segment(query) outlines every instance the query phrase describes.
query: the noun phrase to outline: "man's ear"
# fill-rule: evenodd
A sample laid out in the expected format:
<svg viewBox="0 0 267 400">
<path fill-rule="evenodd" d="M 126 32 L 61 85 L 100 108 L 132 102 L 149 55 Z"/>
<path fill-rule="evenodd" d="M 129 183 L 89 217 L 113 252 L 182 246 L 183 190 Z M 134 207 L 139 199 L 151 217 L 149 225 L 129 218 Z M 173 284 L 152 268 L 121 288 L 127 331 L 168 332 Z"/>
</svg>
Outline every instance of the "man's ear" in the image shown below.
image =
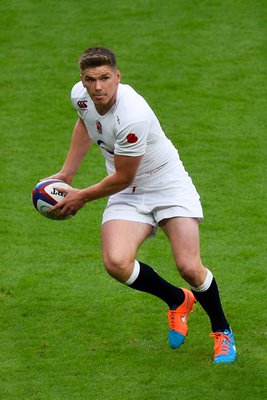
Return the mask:
<svg viewBox="0 0 267 400">
<path fill-rule="evenodd" d="M 121 74 L 119 70 L 118 69 L 116 73 L 117 83 L 119 83 L 121 79 Z"/>
<path fill-rule="evenodd" d="M 82 76 L 81 72 L 80 74 L 80 79 L 82 82 L 83 84 Z M 84 87 L 84 84 L 83 85 Z"/>
</svg>

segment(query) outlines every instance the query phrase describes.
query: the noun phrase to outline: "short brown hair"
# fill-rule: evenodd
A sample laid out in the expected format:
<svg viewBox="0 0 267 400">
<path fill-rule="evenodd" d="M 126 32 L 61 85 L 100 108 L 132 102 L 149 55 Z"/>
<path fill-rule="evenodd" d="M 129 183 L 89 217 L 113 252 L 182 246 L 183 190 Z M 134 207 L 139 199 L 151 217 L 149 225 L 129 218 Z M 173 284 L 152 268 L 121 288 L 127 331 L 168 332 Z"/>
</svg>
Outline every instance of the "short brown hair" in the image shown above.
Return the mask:
<svg viewBox="0 0 267 400">
<path fill-rule="evenodd" d="M 85 50 L 81 55 L 79 59 L 79 64 L 81 71 L 85 70 L 87 68 L 94 68 L 100 66 L 107 65 L 114 69 L 117 67 L 116 58 L 115 54 L 109 49 L 104 47 L 93 47 Z"/>
</svg>

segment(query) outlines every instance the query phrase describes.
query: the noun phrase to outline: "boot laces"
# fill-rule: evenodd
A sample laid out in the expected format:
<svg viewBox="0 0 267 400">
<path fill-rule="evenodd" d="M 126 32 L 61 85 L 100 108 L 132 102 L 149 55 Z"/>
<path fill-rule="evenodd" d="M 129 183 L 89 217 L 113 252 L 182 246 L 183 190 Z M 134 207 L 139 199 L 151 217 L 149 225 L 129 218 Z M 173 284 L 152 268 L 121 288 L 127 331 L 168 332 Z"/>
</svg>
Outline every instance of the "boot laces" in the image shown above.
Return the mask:
<svg viewBox="0 0 267 400">
<path fill-rule="evenodd" d="M 214 337 L 215 341 L 214 351 L 215 355 L 215 357 L 218 355 L 225 354 L 226 356 L 229 352 L 231 340 L 228 335 L 225 334 L 221 332 L 215 332 L 210 334 L 211 337 Z"/>
</svg>

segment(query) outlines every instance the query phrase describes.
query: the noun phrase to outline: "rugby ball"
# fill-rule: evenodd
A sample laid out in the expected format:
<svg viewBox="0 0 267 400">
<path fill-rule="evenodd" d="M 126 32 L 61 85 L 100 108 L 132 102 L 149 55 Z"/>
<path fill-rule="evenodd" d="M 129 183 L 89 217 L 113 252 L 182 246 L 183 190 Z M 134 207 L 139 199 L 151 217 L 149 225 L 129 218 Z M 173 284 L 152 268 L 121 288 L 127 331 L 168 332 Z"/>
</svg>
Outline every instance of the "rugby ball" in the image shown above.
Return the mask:
<svg viewBox="0 0 267 400">
<path fill-rule="evenodd" d="M 36 184 L 32 191 L 32 201 L 34 206 L 39 213 L 45 217 L 50 219 L 57 220 L 62 220 L 67 219 L 73 216 L 72 215 L 65 217 L 58 217 L 57 214 L 51 212 L 51 208 L 63 199 L 66 195 L 66 193 L 58 191 L 58 187 L 59 188 L 67 189 L 72 187 L 60 179 L 49 179 L 40 182 Z"/>
</svg>

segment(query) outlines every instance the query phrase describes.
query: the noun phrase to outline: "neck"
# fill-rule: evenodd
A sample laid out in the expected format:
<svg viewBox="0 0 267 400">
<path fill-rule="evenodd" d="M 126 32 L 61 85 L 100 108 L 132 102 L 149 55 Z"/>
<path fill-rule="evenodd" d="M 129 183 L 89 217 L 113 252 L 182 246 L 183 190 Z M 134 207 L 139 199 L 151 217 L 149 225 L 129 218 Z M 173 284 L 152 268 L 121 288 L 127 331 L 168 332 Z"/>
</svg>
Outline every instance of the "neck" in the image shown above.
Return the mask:
<svg viewBox="0 0 267 400">
<path fill-rule="evenodd" d="M 97 106 L 95 103 L 95 107 L 97 111 L 100 115 L 103 115 L 107 113 L 112 107 L 115 102 L 115 101 L 111 104 L 106 104 L 102 105 L 98 104 Z"/>
</svg>

